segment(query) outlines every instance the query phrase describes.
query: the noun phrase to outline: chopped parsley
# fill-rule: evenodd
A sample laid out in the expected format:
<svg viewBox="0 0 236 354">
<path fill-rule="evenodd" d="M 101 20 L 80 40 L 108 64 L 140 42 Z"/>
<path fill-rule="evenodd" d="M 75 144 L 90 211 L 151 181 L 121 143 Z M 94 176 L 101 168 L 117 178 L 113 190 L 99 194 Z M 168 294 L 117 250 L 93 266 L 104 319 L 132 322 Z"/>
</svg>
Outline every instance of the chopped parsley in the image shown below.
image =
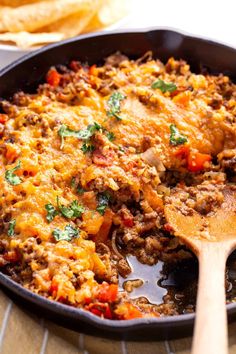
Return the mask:
<svg viewBox="0 0 236 354">
<path fill-rule="evenodd" d="M 53 232 L 52 231 L 53 237 L 54 237 L 56 241 L 60 241 L 64 240 L 67 241 L 71 241 L 73 237 L 74 238 L 77 238 L 79 235 L 79 230 L 71 225 L 69 224 L 67 225 L 66 225 L 64 230 L 60 230 L 59 228 L 55 228 Z"/>
<path fill-rule="evenodd" d="M 188 140 L 186 136 L 181 134 L 177 128 L 174 124 L 171 124 L 170 127 L 170 144 L 175 146 L 178 145 L 185 144 Z"/>
<path fill-rule="evenodd" d="M 105 211 L 109 204 L 110 197 L 111 197 L 109 193 L 107 192 L 102 193 L 98 194 L 98 205 L 96 209 L 101 215 L 104 215 Z"/>
<path fill-rule="evenodd" d="M 106 135 L 108 139 L 108 140 L 113 141 L 115 138 L 115 134 L 112 132 L 108 132 Z"/>
<path fill-rule="evenodd" d="M 95 133 L 97 131 L 101 130 L 102 128 L 98 123 L 94 122 L 93 124 L 87 125 L 89 126 L 85 129 L 79 130 L 78 131 L 70 129 L 67 125 L 62 124 L 58 131 L 58 134 L 61 138 L 61 148 L 63 148 L 64 144 L 64 138 L 70 136 L 75 137 L 79 139 L 88 141 Z"/>
<path fill-rule="evenodd" d="M 61 205 L 59 201 L 59 199 L 57 196 L 57 205 L 60 212 L 62 216 L 69 219 L 76 218 L 80 217 L 81 215 L 85 210 L 83 206 L 79 204 L 77 200 L 72 201 L 72 202 L 67 208 L 65 205 Z"/>
<path fill-rule="evenodd" d="M 20 169 L 21 165 L 21 163 L 19 160 L 17 164 L 14 168 L 11 169 L 6 171 L 5 174 L 5 178 L 8 183 L 12 185 L 19 185 L 22 181 L 22 179 L 14 173 L 16 170 Z"/>
<path fill-rule="evenodd" d="M 16 220 L 14 219 L 12 219 L 9 223 L 8 231 L 7 232 L 8 236 L 14 236 L 15 232 L 15 230 Z"/>
<path fill-rule="evenodd" d="M 160 89 L 163 93 L 170 92 L 170 93 L 175 91 L 177 88 L 177 86 L 173 83 L 168 83 L 160 79 L 158 79 L 158 80 L 154 82 L 151 86 L 152 89 Z"/>
<path fill-rule="evenodd" d="M 45 208 L 47 212 L 47 214 L 46 218 L 49 223 L 52 222 L 55 217 L 55 216 L 59 214 L 55 207 L 50 203 L 49 203 L 45 205 Z"/>
<path fill-rule="evenodd" d="M 118 120 L 122 120 L 122 119 L 119 115 L 121 108 L 119 103 L 127 97 L 125 95 L 121 93 L 116 91 L 110 97 L 107 103 L 108 103 L 109 110 L 107 112 L 108 117 L 114 117 Z"/>
</svg>

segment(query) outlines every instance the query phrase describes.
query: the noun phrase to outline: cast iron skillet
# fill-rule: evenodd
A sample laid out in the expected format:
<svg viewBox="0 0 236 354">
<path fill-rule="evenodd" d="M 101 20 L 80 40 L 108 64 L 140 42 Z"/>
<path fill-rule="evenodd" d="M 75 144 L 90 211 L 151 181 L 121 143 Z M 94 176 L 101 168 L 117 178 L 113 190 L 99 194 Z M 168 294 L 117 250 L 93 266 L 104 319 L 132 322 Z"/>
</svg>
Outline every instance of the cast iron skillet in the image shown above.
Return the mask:
<svg viewBox="0 0 236 354">
<path fill-rule="evenodd" d="M 225 73 L 235 80 L 236 76 L 236 49 L 204 39 L 194 37 L 178 32 L 166 29 L 153 29 L 149 30 L 136 30 L 98 34 L 86 35 L 71 39 L 45 47 L 22 58 L 0 71 L 0 98 L 9 98 L 20 89 L 30 93 L 43 81 L 50 66 L 60 64 L 66 64 L 75 59 L 92 64 L 102 62 L 103 58 L 119 50 L 133 59 L 143 55 L 147 51 L 151 50 L 154 56 L 165 62 L 169 57 L 173 56 L 177 59 L 185 59 L 191 66 L 192 71 L 197 72 L 204 68 L 213 73 Z M 99 318 L 88 312 L 48 300 L 25 289 L 0 272 L 0 284 L 16 299 L 20 299 L 22 303 L 43 315 L 52 318 L 62 324 L 90 334 L 110 336 L 118 335 L 127 338 L 143 339 L 150 338 L 154 339 L 166 337 L 183 336 L 189 333 L 192 329 L 194 318 L 194 314 L 188 314 L 170 317 L 137 319 L 126 321 L 115 321 Z M 231 304 L 226 307 L 231 318 L 236 312 L 236 304 Z"/>
</svg>

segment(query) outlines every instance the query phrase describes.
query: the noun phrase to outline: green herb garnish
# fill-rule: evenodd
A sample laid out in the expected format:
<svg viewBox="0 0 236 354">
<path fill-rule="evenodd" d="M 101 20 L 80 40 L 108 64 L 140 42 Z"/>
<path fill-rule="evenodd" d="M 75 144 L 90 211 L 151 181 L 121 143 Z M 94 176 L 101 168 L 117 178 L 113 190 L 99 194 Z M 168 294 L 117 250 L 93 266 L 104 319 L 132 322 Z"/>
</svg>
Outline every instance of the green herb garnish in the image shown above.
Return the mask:
<svg viewBox="0 0 236 354">
<path fill-rule="evenodd" d="M 94 122 L 94 124 L 88 125 L 89 126 L 85 129 L 79 130 L 78 131 L 70 129 L 69 127 L 63 124 L 58 131 L 58 134 L 61 138 L 61 148 L 63 148 L 64 144 L 64 138 L 70 136 L 75 137 L 82 140 L 87 140 L 91 138 L 95 133 L 95 132 L 100 130 L 101 129 L 102 129 L 100 125 L 98 123 Z"/>
<path fill-rule="evenodd" d="M 16 220 L 14 219 L 12 219 L 9 223 L 8 231 L 7 232 L 8 236 L 14 236 L 15 232 L 15 230 Z"/>
<path fill-rule="evenodd" d="M 95 146 L 90 143 L 84 143 L 81 148 L 81 149 L 84 154 L 88 152 L 93 152 L 95 150 Z"/>
<path fill-rule="evenodd" d="M 69 206 L 61 205 L 59 199 L 59 197 L 57 197 L 57 205 L 61 215 L 69 219 L 73 218 L 77 218 L 81 216 L 81 215 L 85 210 L 85 209 L 82 205 L 78 204 L 78 201 L 76 200 L 72 201 L 72 202 Z"/>
<path fill-rule="evenodd" d="M 182 135 L 174 124 L 171 124 L 170 127 L 170 133 L 171 131 L 170 138 L 170 144 L 175 146 L 178 145 L 185 144 L 188 140 L 186 136 Z"/>
<path fill-rule="evenodd" d="M 154 82 L 151 86 L 152 89 L 160 89 L 163 93 L 168 92 L 174 92 L 177 88 L 177 86 L 173 83 L 169 83 L 162 81 L 164 80 L 159 79 L 158 80 Z"/>
<path fill-rule="evenodd" d="M 112 141 L 115 139 L 115 134 L 112 132 L 108 132 L 106 135 L 109 140 Z"/>
<path fill-rule="evenodd" d="M 66 225 L 64 230 L 61 230 L 57 228 L 52 232 L 53 236 L 54 237 L 56 241 L 60 241 L 64 240 L 67 241 L 71 241 L 73 237 L 74 238 L 77 238 L 79 235 L 79 231 L 78 229 L 73 227 L 73 226 L 69 224 L 67 225 Z"/>
<path fill-rule="evenodd" d="M 22 181 L 22 179 L 15 174 L 13 173 L 17 170 L 20 169 L 21 165 L 21 163 L 22 162 L 18 161 L 17 165 L 13 168 L 9 170 L 8 169 L 5 173 L 5 178 L 9 184 L 14 185 L 19 185 Z"/>
<path fill-rule="evenodd" d="M 77 191 L 79 195 L 83 195 L 85 191 L 85 189 L 80 186 L 82 185 L 78 184 L 77 189 Z"/>
<path fill-rule="evenodd" d="M 45 208 L 47 212 L 47 214 L 46 218 L 48 222 L 52 222 L 52 220 L 56 217 L 54 216 L 58 215 L 58 212 L 54 206 L 50 203 L 49 203 L 45 205 Z"/>
<path fill-rule="evenodd" d="M 74 176 L 71 181 L 71 186 L 72 188 L 76 188 L 76 179 Z"/>
<path fill-rule="evenodd" d="M 118 120 L 122 120 L 122 119 L 119 115 L 121 108 L 119 103 L 127 97 L 123 94 L 119 92 L 114 92 L 110 97 L 108 101 L 109 111 L 107 111 L 107 115 L 110 117 L 114 117 Z"/>
<path fill-rule="evenodd" d="M 83 195 L 85 191 L 84 187 L 83 189 L 82 187 L 79 182 L 77 186 L 76 182 L 76 178 L 74 176 L 71 181 L 71 187 L 75 189 L 76 189 L 76 190 L 79 195 Z"/>
<path fill-rule="evenodd" d="M 98 194 L 98 205 L 96 209 L 101 215 L 104 215 L 106 209 L 109 203 L 110 197 L 111 197 L 109 193 L 107 192 L 102 193 Z"/>
</svg>

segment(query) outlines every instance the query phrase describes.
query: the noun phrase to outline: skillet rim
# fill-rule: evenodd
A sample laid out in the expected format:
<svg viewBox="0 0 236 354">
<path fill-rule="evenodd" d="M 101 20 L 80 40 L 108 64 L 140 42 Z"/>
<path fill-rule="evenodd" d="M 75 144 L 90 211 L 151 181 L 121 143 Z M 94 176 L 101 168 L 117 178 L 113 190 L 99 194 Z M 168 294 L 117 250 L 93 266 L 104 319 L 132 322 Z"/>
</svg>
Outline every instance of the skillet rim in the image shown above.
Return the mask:
<svg viewBox="0 0 236 354">
<path fill-rule="evenodd" d="M 87 311 L 67 305 L 48 299 L 25 288 L 0 271 L 0 284 L 21 298 L 55 314 L 56 313 L 67 318 L 78 321 L 82 320 L 84 322 L 97 328 L 108 330 L 112 332 L 122 332 L 125 330 L 132 332 L 138 329 L 151 328 L 165 329 L 172 328 L 174 326 L 178 328 L 186 326 L 192 326 L 195 318 L 195 313 L 161 317 L 157 318 L 140 318 L 129 320 L 115 320 L 103 319 Z M 69 43 L 78 43 L 82 40 L 91 39 L 98 37 L 105 37 L 113 35 L 132 34 L 142 34 L 147 35 L 154 34 L 160 31 L 164 31 L 170 34 L 175 34 L 180 35 L 185 39 L 202 41 L 210 45 L 214 45 L 222 48 L 222 50 L 226 49 L 231 50 L 236 52 L 236 46 L 234 47 L 227 44 L 222 41 L 216 41 L 203 36 L 194 35 L 182 30 L 169 27 L 165 27 L 151 26 L 153 27 L 143 28 L 127 29 L 104 32 L 99 32 L 82 35 L 45 46 L 35 51 L 28 53 L 0 70 L 0 78 L 12 70 L 26 61 L 35 57 L 43 53 L 54 49 Z M 228 315 L 236 314 L 236 303 L 231 303 L 227 305 L 227 311 Z"/>
<path fill-rule="evenodd" d="M 165 31 L 169 33 L 180 35 L 185 38 L 195 40 L 195 39 L 215 45 L 230 50 L 236 51 L 236 45 L 234 47 L 223 41 L 217 41 L 206 36 L 195 35 L 189 32 L 172 27 L 166 26 L 152 26 L 143 28 L 124 29 L 120 29 L 104 32 L 106 31 L 100 31 L 81 35 L 67 39 L 54 43 L 47 45 L 26 54 L 19 58 L 15 60 L 11 63 L 0 69 L 0 77 L 5 74 L 12 69 L 29 59 L 33 58 L 38 55 L 54 48 L 62 46 L 69 43 L 78 42 L 81 40 L 99 37 L 105 37 L 110 35 L 123 34 L 137 34 L 139 33 L 148 35 L 149 34 L 161 31 Z"/>
</svg>

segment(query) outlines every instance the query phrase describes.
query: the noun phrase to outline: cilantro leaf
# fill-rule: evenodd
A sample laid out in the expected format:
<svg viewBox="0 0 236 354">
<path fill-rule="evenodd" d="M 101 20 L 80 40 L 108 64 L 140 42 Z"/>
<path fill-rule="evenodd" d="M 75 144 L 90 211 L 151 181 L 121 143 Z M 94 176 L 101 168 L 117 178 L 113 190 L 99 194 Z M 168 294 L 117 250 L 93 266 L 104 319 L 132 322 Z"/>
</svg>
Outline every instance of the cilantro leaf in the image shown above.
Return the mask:
<svg viewBox="0 0 236 354">
<path fill-rule="evenodd" d="M 7 232 L 8 236 L 14 236 L 15 232 L 14 228 L 15 230 L 16 220 L 14 219 L 12 219 L 9 223 L 8 231 Z"/>
<path fill-rule="evenodd" d="M 80 217 L 83 212 L 84 214 L 85 209 L 82 205 L 78 204 L 78 202 L 79 201 L 75 200 L 70 204 L 70 207 L 73 212 L 73 217 L 76 217 L 74 218 Z"/>
<path fill-rule="evenodd" d="M 58 134 L 61 138 L 61 148 L 63 148 L 64 144 L 64 138 L 70 136 L 75 137 L 82 140 L 87 140 L 92 137 L 95 133 L 95 132 L 100 130 L 101 128 L 101 127 L 98 123 L 94 122 L 93 124 L 88 125 L 86 129 L 78 130 L 78 131 L 71 129 L 66 125 L 61 125 L 58 131 Z"/>
<path fill-rule="evenodd" d="M 182 135 L 174 124 L 171 124 L 170 127 L 170 144 L 175 146 L 178 145 L 185 144 L 188 140 L 186 136 Z"/>
<path fill-rule="evenodd" d="M 45 208 L 47 212 L 47 214 L 46 218 L 48 222 L 52 222 L 52 221 L 57 214 L 58 216 L 58 211 L 56 209 L 51 203 L 49 203 L 45 205 Z"/>
<path fill-rule="evenodd" d="M 124 152 L 125 152 L 125 151 L 122 146 L 120 146 L 118 147 L 119 151 Z"/>
<path fill-rule="evenodd" d="M 88 152 L 93 152 L 95 150 L 95 146 L 90 143 L 84 143 L 81 148 L 81 149 L 84 154 Z"/>
<path fill-rule="evenodd" d="M 109 117 L 114 117 L 118 120 L 122 120 L 122 119 L 119 115 L 121 108 L 119 103 L 127 97 L 125 95 L 121 93 L 116 91 L 110 97 L 108 101 L 109 111 L 107 111 L 108 118 Z"/>
<path fill-rule="evenodd" d="M 73 226 L 69 224 L 67 225 L 66 225 L 64 230 L 60 230 L 59 228 L 55 228 L 53 232 L 52 231 L 53 237 L 54 237 L 56 241 L 62 241 L 60 240 L 71 241 L 73 237 L 74 238 L 77 238 L 79 235 L 79 231 L 78 229 L 73 227 Z"/>
<path fill-rule="evenodd" d="M 98 205 L 96 209 L 101 215 L 104 215 L 106 209 L 109 204 L 110 197 L 111 197 L 109 193 L 107 192 L 102 193 L 98 194 Z"/>
<path fill-rule="evenodd" d="M 73 218 L 77 218 L 81 216 L 81 215 L 85 210 L 85 209 L 82 205 L 78 204 L 78 201 L 76 200 L 72 201 L 72 202 L 67 208 L 65 205 L 61 205 L 59 201 L 59 199 L 57 196 L 57 204 L 58 208 L 60 211 L 61 215 L 69 219 Z"/>
<path fill-rule="evenodd" d="M 115 134 L 112 132 L 108 132 L 107 135 L 106 135 L 109 140 L 112 141 L 115 139 Z"/>
<path fill-rule="evenodd" d="M 21 165 L 21 163 L 22 162 L 18 161 L 17 165 L 13 168 L 9 170 L 8 169 L 5 173 L 5 178 L 9 184 L 14 185 L 19 185 L 22 181 L 22 179 L 15 174 L 13 173 L 17 170 L 20 169 Z"/>
<path fill-rule="evenodd" d="M 164 82 L 163 80 L 159 79 L 158 80 L 154 82 L 151 86 L 152 89 L 160 89 L 163 93 L 168 92 L 174 92 L 177 88 L 177 86 L 175 84 L 170 82 L 171 83 Z"/>
</svg>

